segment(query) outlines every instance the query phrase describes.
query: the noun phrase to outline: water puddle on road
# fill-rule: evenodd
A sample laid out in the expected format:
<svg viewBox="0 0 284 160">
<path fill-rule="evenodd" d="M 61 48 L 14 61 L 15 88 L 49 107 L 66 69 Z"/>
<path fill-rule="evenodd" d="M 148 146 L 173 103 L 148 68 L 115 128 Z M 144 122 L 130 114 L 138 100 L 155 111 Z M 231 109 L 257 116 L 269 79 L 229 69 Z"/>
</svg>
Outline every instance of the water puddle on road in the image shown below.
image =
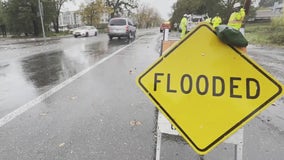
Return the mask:
<svg viewBox="0 0 284 160">
<path fill-rule="evenodd" d="M 0 93 L 0 117 L 10 112 L 16 108 L 24 104 L 42 94 L 61 83 L 85 69 L 93 65 L 113 52 L 128 44 L 123 41 L 115 40 L 111 41 L 105 40 L 100 41 L 90 42 L 84 42 L 80 41 L 80 43 L 68 46 L 61 49 L 48 50 L 43 53 L 31 53 L 32 55 L 6 62 L 0 68 L 0 80 L 1 84 Z"/>
<path fill-rule="evenodd" d="M 112 43 L 108 43 L 102 42 L 92 43 L 81 46 L 81 48 L 72 48 L 67 50 L 63 50 L 51 52 L 44 53 L 31 56 L 24 59 L 21 62 L 24 74 L 27 80 L 33 83 L 36 88 L 40 89 L 44 87 L 51 86 L 60 83 L 78 73 L 84 69 L 87 68 L 114 51 L 121 47 L 121 46 L 126 44 L 119 41 L 114 42 Z"/>
</svg>

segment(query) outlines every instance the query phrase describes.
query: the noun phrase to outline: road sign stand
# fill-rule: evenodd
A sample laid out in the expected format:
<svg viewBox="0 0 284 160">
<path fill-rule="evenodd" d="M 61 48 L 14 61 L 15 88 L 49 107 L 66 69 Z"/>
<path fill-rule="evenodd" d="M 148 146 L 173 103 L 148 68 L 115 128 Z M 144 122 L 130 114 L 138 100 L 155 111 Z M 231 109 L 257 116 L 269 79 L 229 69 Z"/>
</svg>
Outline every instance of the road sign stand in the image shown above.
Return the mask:
<svg viewBox="0 0 284 160">
<path fill-rule="evenodd" d="M 162 135 L 163 133 L 173 135 L 179 136 L 178 132 L 174 129 L 168 120 L 159 112 L 158 113 L 157 134 L 156 153 L 156 160 L 160 160 L 161 146 L 162 139 Z M 243 154 L 243 133 L 244 129 L 242 128 L 226 140 L 223 142 L 229 144 L 233 144 L 235 149 L 235 160 L 242 160 Z M 205 160 L 205 159 L 204 155 L 199 155 L 200 160 Z"/>
<path fill-rule="evenodd" d="M 277 99 L 284 95 L 282 84 L 272 77 L 269 73 L 238 49 L 234 47 L 222 43 L 210 25 L 202 23 L 167 50 L 157 61 L 137 77 L 137 84 L 145 94 L 166 117 L 179 132 L 184 139 L 198 155 L 206 155 L 211 150 L 222 142 L 236 144 L 236 160 L 242 160 L 243 133 L 243 126 L 259 114 L 273 103 Z M 158 122 L 157 158 L 161 151 L 161 143 L 162 133 L 168 133 L 161 130 L 163 129 Z M 233 136 L 237 140 L 231 142 Z"/>
<path fill-rule="evenodd" d="M 168 41 L 168 39 L 169 29 L 164 29 L 163 32 L 163 37 L 161 43 L 160 56 L 162 56 L 164 44 L 164 41 Z"/>
<path fill-rule="evenodd" d="M 169 36 L 169 29 L 165 29 L 163 32 L 163 37 L 161 41 L 160 54 L 159 52 L 160 56 L 162 56 L 165 50 L 166 50 L 179 40 L 180 39 L 170 39 Z"/>
<path fill-rule="evenodd" d="M 156 151 L 156 160 L 160 160 L 161 145 L 162 134 L 160 130 L 158 129 L 158 125 L 157 127 L 157 136 Z"/>
<path fill-rule="evenodd" d="M 178 133 L 164 116 L 159 112 L 158 111 L 158 115 L 157 134 L 156 153 L 156 160 L 160 160 L 161 147 L 162 135 L 164 133 L 177 136 L 179 135 Z M 243 150 L 243 128 L 241 128 L 241 129 L 225 141 L 223 142 L 226 143 L 230 143 L 235 145 L 235 160 L 242 160 Z M 160 56 L 162 56 L 162 53 L 172 45 L 178 41 L 179 40 L 169 40 L 168 38 L 168 34 L 169 34 L 168 30 L 164 30 L 163 34 L 163 38 L 161 43 Z M 205 159 L 204 155 L 199 155 L 200 160 L 205 160 Z"/>
</svg>

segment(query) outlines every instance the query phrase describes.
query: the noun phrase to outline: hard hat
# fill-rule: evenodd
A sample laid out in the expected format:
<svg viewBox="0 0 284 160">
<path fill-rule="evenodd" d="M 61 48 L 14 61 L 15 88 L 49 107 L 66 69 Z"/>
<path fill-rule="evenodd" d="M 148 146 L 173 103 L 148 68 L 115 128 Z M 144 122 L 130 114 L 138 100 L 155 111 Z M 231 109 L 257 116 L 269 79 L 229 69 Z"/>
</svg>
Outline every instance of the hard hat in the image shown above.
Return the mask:
<svg viewBox="0 0 284 160">
<path fill-rule="evenodd" d="M 185 14 L 182 16 L 186 17 L 189 15 Z"/>
<path fill-rule="evenodd" d="M 242 7 L 240 6 L 242 5 L 238 2 L 234 4 L 233 7 L 234 8 Z"/>
</svg>

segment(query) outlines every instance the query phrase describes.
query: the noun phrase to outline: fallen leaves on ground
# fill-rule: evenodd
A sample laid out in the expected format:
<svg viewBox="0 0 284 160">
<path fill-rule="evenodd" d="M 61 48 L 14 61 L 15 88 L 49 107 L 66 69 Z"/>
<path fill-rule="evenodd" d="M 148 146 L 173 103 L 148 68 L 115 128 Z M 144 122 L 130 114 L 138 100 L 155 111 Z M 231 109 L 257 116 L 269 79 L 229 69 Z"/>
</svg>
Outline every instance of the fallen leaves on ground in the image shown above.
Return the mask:
<svg viewBox="0 0 284 160">
<path fill-rule="evenodd" d="M 59 143 L 59 147 L 61 147 L 65 146 L 65 143 L 61 143 L 60 145 Z"/>
<path fill-rule="evenodd" d="M 130 125 L 133 126 L 139 126 L 143 124 L 139 121 L 137 120 L 132 120 L 131 122 L 130 120 Z"/>
</svg>

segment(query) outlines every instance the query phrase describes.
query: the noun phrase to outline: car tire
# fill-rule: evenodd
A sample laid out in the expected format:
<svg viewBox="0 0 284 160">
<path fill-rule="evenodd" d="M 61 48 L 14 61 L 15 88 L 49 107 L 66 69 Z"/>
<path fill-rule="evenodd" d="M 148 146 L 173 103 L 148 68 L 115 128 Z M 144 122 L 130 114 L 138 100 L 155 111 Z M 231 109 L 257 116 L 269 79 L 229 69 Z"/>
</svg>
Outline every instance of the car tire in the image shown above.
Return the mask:
<svg viewBox="0 0 284 160">
<path fill-rule="evenodd" d="M 79 36 L 75 35 L 73 36 L 76 38 Z"/>
<path fill-rule="evenodd" d="M 114 38 L 111 36 L 109 36 L 109 40 L 112 40 Z"/>
<path fill-rule="evenodd" d="M 132 35 L 132 33 L 130 31 L 127 36 L 127 39 L 130 40 Z"/>
<path fill-rule="evenodd" d="M 136 37 L 136 32 L 134 32 L 133 35 L 133 39 L 137 38 Z"/>
</svg>

